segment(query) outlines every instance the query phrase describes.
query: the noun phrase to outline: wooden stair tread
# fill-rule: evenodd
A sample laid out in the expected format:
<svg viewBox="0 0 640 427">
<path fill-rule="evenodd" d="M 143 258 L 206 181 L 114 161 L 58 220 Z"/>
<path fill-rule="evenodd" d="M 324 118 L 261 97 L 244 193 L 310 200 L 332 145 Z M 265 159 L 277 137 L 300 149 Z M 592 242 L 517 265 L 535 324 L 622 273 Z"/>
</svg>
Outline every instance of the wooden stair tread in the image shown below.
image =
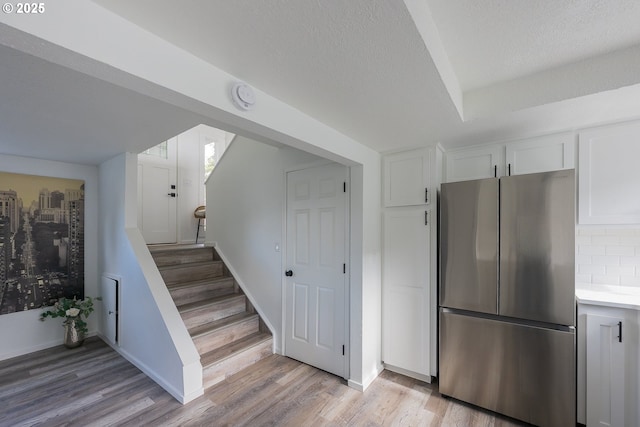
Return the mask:
<svg viewBox="0 0 640 427">
<path fill-rule="evenodd" d="M 203 387 L 209 387 L 241 369 L 273 353 L 273 338 L 270 332 L 263 332 L 260 318 L 214 248 L 198 244 L 190 245 L 164 245 L 148 246 L 151 254 L 170 294 L 200 355 L 203 366 Z"/>
<path fill-rule="evenodd" d="M 226 317 L 189 330 L 189 332 L 192 338 L 196 338 L 221 329 L 230 327 L 236 324 L 241 323 L 245 321 L 251 320 L 259 316 L 255 313 L 245 312 Z"/>
<path fill-rule="evenodd" d="M 184 269 L 194 268 L 206 266 L 210 265 L 214 265 L 218 266 L 223 264 L 222 261 L 216 260 L 209 260 L 205 261 L 195 262 L 190 263 L 174 264 L 157 267 L 160 272 L 173 270 Z"/>
<path fill-rule="evenodd" d="M 204 246 L 204 244 L 155 244 L 153 245 L 148 245 L 148 248 L 151 253 L 160 253 L 165 252 L 185 250 L 204 249 L 212 250 L 214 248 L 210 247 Z"/>
<path fill-rule="evenodd" d="M 224 295 L 217 297 L 210 298 L 198 301 L 177 306 L 180 313 L 186 313 L 206 306 L 228 301 L 235 299 L 240 299 L 245 298 L 244 294 L 238 293 L 232 293 L 230 294 Z"/>
<path fill-rule="evenodd" d="M 171 291 L 186 288 L 205 285 L 209 284 L 214 285 L 227 281 L 233 281 L 233 276 L 220 276 L 207 279 L 202 279 L 190 281 L 171 283 L 166 284 L 167 288 Z"/>
<path fill-rule="evenodd" d="M 249 349 L 266 341 L 272 339 L 271 333 L 257 332 L 208 352 L 201 356 L 201 363 L 203 368 L 220 362 L 244 350 Z"/>
</svg>

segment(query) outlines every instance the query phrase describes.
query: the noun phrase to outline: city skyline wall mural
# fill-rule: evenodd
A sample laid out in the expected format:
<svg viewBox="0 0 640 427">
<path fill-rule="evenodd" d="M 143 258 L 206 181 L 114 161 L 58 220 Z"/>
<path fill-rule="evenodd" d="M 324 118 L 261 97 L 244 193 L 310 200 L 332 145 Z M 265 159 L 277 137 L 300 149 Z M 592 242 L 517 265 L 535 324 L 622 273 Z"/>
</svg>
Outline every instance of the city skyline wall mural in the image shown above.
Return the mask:
<svg viewBox="0 0 640 427">
<path fill-rule="evenodd" d="M 84 181 L 77 180 L 0 172 L 0 315 L 40 308 L 52 305 L 61 297 L 84 299 Z"/>
</svg>

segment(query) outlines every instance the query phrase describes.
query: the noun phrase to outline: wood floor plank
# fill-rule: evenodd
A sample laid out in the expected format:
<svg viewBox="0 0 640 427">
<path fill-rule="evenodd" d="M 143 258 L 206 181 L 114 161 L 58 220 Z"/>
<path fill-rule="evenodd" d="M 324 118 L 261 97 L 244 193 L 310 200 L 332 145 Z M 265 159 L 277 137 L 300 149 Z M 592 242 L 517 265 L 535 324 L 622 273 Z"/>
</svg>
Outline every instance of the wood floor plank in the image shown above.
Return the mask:
<svg viewBox="0 0 640 427">
<path fill-rule="evenodd" d="M 227 378 L 187 405 L 182 405 L 159 386 L 97 338 L 90 338 L 78 349 L 68 350 L 61 346 L 0 362 L 0 426 L 163 426 L 359 426 L 413 426 L 516 427 L 524 424 L 440 395 L 436 387 L 386 370 L 362 393 L 346 386 L 345 380 L 283 356 L 273 355 Z"/>
</svg>

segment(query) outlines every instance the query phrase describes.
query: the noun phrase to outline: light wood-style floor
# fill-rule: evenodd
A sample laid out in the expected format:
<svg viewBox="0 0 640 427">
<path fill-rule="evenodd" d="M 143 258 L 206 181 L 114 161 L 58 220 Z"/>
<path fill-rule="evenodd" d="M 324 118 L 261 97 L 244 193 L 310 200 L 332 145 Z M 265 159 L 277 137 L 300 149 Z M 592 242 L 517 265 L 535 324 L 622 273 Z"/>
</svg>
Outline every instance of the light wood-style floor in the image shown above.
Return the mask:
<svg viewBox="0 0 640 427">
<path fill-rule="evenodd" d="M 283 356 L 273 355 L 234 375 L 207 391 L 205 395 L 183 406 L 159 386 L 96 337 L 87 340 L 81 348 L 68 350 L 62 346 L 0 362 L 0 426 L 100 426 L 115 425 L 138 426 L 458 426 L 462 427 L 485 426 L 505 427 L 523 425 L 511 420 L 441 397 L 434 386 L 386 371 L 363 393 L 347 387 L 344 380 Z"/>
</svg>

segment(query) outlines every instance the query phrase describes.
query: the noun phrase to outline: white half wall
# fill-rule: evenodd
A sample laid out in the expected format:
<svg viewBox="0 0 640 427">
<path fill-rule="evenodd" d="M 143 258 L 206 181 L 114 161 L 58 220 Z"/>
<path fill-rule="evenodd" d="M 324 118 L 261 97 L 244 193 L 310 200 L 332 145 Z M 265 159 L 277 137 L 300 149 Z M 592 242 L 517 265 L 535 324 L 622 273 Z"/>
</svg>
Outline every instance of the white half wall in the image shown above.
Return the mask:
<svg viewBox="0 0 640 427">
<path fill-rule="evenodd" d="M 103 275 L 121 277 L 119 301 L 119 343 L 113 348 L 121 354 L 183 403 L 187 403 L 203 393 L 202 382 L 202 368 L 199 355 L 137 227 L 137 154 L 124 153 L 100 165 L 99 176 L 100 188 L 109 189 L 101 192 L 100 201 L 99 239 L 101 243 L 100 260 L 100 270 Z"/>
<path fill-rule="evenodd" d="M 99 288 L 98 263 L 98 168 L 94 166 L 89 166 L 4 155 L 0 155 L 0 171 L 14 173 L 27 174 L 72 179 L 85 180 L 85 296 L 98 297 Z M 35 309 L 26 311 L 0 315 L 0 360 L 25 354 L 58 345 L 62 345 L 63 339 L 62 319 L 48 319 L 44 323 L 38 320 L 42 310 Z M 89 335 L 94 335 L 97 329 L 98 321 L 101 315 L 101 306 L 98 301 L 95 305 L 96 310 L 88 319 Z M 10 144 L 10 141 L 1 141 L 1 144 Z"/>
</svg>

